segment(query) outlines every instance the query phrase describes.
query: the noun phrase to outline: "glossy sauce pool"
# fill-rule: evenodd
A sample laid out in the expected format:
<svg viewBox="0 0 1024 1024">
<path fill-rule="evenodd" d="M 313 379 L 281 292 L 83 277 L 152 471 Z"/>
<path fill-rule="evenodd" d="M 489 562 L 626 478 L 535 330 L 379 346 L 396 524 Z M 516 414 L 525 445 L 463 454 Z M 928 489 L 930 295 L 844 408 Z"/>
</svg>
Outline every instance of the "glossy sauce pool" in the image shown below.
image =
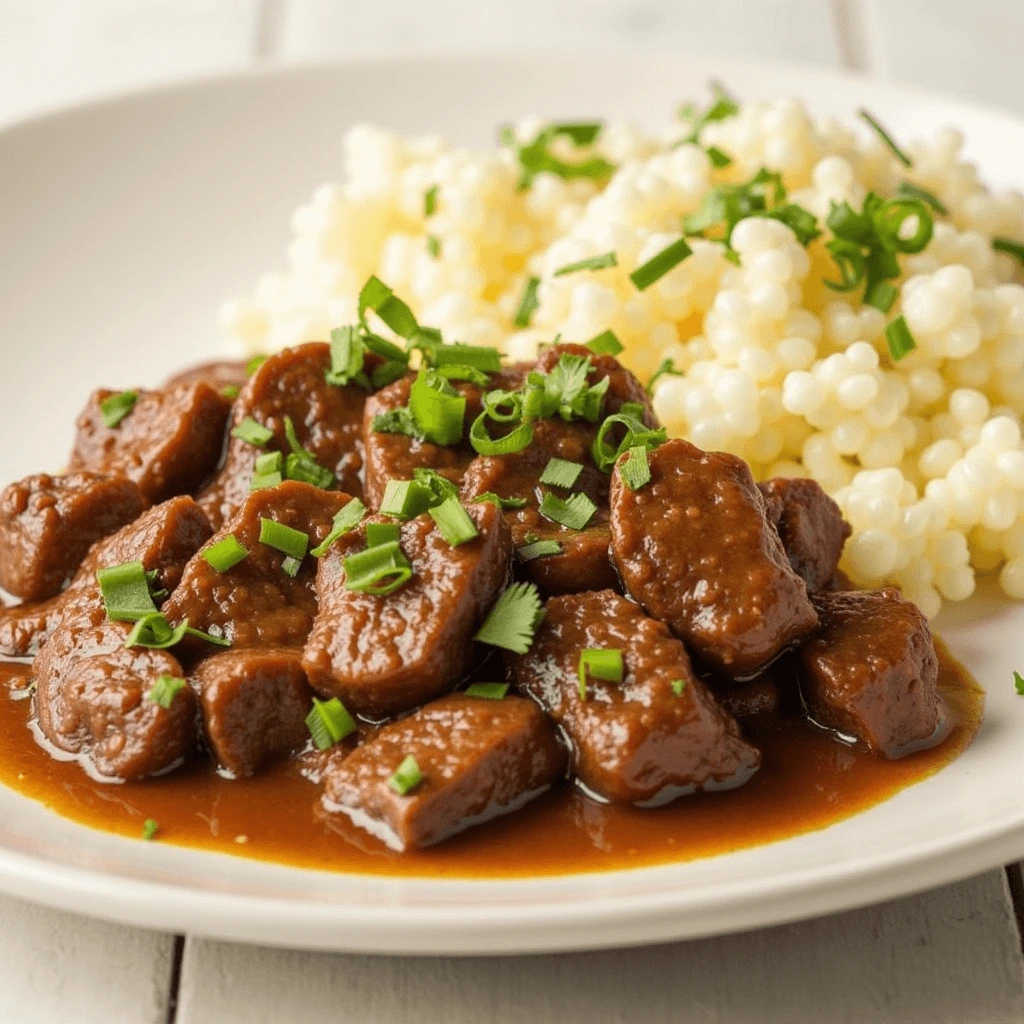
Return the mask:
<svg viewBox="0 0 1024 1024">
<path fill-rule="evenodd" d="M 0 783 L 83 825 L 138 838 L 146 818 L 159 822 L 158 841 L 306 868 L 387 875 L 486 877 L 553 875 L 649 866 L 706 857 L 782 839 L 830 825 L 882 801 L 948 765 L 973 739 L 981 720 L 985 693 L 940 646 L 940 685 L 956 722 L 949 736 L 937 747 L 891 762 L 839 742 L 800 719 L 766 714 L 743 721 L 744 732 L 763 753 L 763 767 L 746 786 L 731 792 L 692 796 L 655 811 L 600 805 L 566 785 L 512 815 L 468 831 L 431 850 L 396 855 L 339 816 L 329 818 L 319 810 L 319 789 L 301 776 L 294 763 L 282 763 L 249 780 L 228 781 L 198 762 L 159 779 L 119 784 L 101 784 L 87 776 L 77 761 L 58 761 L 37 744 L 28 726 L 31 701 L 11 699 L 10 679 L 26 673 L 26 666 L 0 665 Z"/>
</svg>

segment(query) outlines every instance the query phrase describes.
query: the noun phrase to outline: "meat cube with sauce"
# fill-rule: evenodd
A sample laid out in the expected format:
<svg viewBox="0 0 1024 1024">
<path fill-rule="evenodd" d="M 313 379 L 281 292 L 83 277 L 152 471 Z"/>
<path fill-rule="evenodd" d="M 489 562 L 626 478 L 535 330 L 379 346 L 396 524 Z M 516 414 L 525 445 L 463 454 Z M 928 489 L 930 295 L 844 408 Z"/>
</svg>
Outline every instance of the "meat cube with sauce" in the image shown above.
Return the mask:
<svg viewBox="0 0 1024 1024">
<path fill-rule="evenodd" d="M 840 508 L 815 480 L 797 478 L 775 478 L 758 485 L 766 501 L 769 517 L 775 525 L 792 568 L 805 582 L 810 593 L 828 589 L 835 575 L 845 542 L 851 532 L 851 527 L 843 518 Z"/>
<path fill-rule="evenodd" d="M 165 382 L 164 387 L 172 387 L 201 381 L 223 393 L 225 388 L 242 388 L 250 377 L 247 372 L 248 360 L 219 360 L 192 366 L 172 376 Z"/>
<path fill-rule="evenodd" d="M 630 595 L 683 639 L 692 651 L 717 671 L 737 678 L 748 677 L 814 630 L 818 620 L 802 579 L 792 570 L 776 531 L 767 518 L 765 503 L 744 461 L 726 453 L 706 453 L 681 439 L 672 439 L 649 454 L 651 481 L 634 492 L 623 482 L 618 465 L 613 473 L 611 500 L 612 553 L 621 578 Z"/>
<path fill-rule="evenodd" d="M 928 622 L 915 604 L 903 599 L 896 587 L 872 592 L 824 592 L 813 597 L 820 619 L 820 630 L 804 644 L 800 652 L 802 692 L 810 715 L 821 725 L 860 740 L 874 752 L 893 759 L 941 741 L 948 723 L 945 705 L 938 691 L 938 660 Z"/>
<path fill-rule="evenodd" d="M 433 701 L 407 717 L 386 726 L 346 757 L 330 763 L 325 775 L 324 808 L 347 815 L 358 826 L 398 851 L 433 845 L 465 829 L 519 809 L 564 777 L 566 756 L 549 721 L 532 702 L 512 695 L 498 700 L 455 694 Z M 422 778 L 404 794 L 389 785 L 390 776 L 411 756 Z"/>
<path fill-rule="evenodd" d="M 154 588 L 170 592 L 177 586 L 186 564 L 212 532 L 207 518 L 194 500 L 188 497 L 178 497 L 151 508 L 134 521 L 92 547 L 67 589 L 49 600 L 0 609 L 0 654 L 11 657 L 22 657 L 34 654 L 59 624 L 98 625 L 106 618 L 102 596 L 96 577 L 96 570 L 139 560 L 146 570 L 156 573 Z"/>
<path fill-rule="evenodd" d="M 301 662 L 301 650 L 261 648 L 254 650 L 228 650 L 203 661 L 190 677 L 199 695 L 206 740 L 219 767 L 235 777 L 251 776 L 266 762 L 301 747 L 309 737 L 305 720 L 312 704 L 312 696 Z"/>
<path fill-rule="evenodd" d="M 645 615 L 638 606 L 610 590 L 550 598 L 530 652 L 513 660 L 513 677 L 518 688 L 533 699 L 559 725 L 571 743 L 574 774 L 587 789 L 609 800 L 653 807 L 694 791 L 730 788 L 745 783 L 760 765 L 760 753 L 743 738 L 734 719 L 718 705 L 708 689 L 694 675 L 685 647 L 663 624 Z M 579 675 L 581 654 L 588 649 L 620 650 L 625 674 L 619 683 L 586 676 L 585 697 L 581 696 Z"/>
<path fill-rule="evenodd" d="M 292 420 L 298 442 L 312 455 L 318 465 L 334 474 L 337 488 L 351 494 L 361 495 L 362 443 L 362 420 L 366 391 L 357 385 L 334 386 L 324 378 L 331 365 L 330 347 L 327 343 L 314 342 L 283 350 L 269 357 L 248 379 L 235 402 L 231 418 L 232 430 L 250 418 L 273 433 L 273 438 L 260 448 L 241 437 L 230 436 L 223 466 L 198 499 L 217 530 L 245 503 L 258 456 L 271 452 L 292 453 L 286 433 L 286 416 Z"/>
<path fill-rule="evenodd" d="M 401 525 L 400 547 L 412 568 L 412 577 L 387 597 L 346 589 L 344 558 L 366 547 L 365 524 L 338 539 L 320 561 L 316 582 L 320 608 L 305 648 L 303 661 L 311 686 L 322 694 L 339 697 L 350 711 L 378 720 L 415 707 L 456 687 L 474 660 L 473 636 L 508 580 L 512 549 L 510 531 L 493 503 L 479 503 L 466 506 L 479 535 L 456 547 L 451 547 L 426 513 Z M 366 522 L 384 522 L 375 516 Z"/>
<path fill-rule="evenodd" d="M 139 488 L 130 479 L 103 476 L 91 473 L 77 473 L 65 476 L 34 475 L 8 486 L 0 496 L 0 585 L 11 594 L 26 601 L 40 601 L 55 596 L 69 583 L 93 544 L 137 519 L 149 504 Z"/>
<path fill-rule="evenodd" d="M 123 476 L 135 481 L 150 502 L 161 502 L 173 496 L 192 492 L 214 471 L 222 453 L 225 427 L 230 409 L 230 401 L 207 383 L 200 381 L 164 389 L 140 392 L 130 412 L 113 428 L 105 424 L 102 403 L 117 393 L 106 390 L 95 391 L 77 421 L 77 431 L 69 463 L 69 472 L 87 471 L 112 476 Z"/>
<path fill-rule="evenodd" d="M 240 509 L 186 565 L 180 583 L 161 609 L 173 625 L 187 620 L 192 627 L 229 639 L 235 649 L 269 645 L 302 648 L 318 610 L 315 590 L 316 560 L 307 554 L 293 577 L 284 571 L 285 553 L 260 541 L 263 519 L 271 520 L 308 535 L 308 550 L 315 548 L 330 533 L 335 515 L 352 499 L 345 493 L 323 490 L 299 481 L 286 481 L 275 487 L 262 489 L 248 495 Z M 249 553 L 241 562 L 222 572 L 212 566 L 205 554 L 215 544 L 231 535 Z M 209 646 L 188 638 L 185 649 L 194 654 L 210 653 Z"/>
<path fill-rule="evenodd" d="M 124 646 L 131 625 L 106 622 L 96 626 L 63 626 L 44 646 L 33 667 L 37 685 L 35 704 L 38 726 L 49 741 L 61 749 L 81 756 L 102 776 L 126 780 L 137 779 L 167 770 L 183 760 L 193 749 L 196 737 L 196 697 L 187 684 L 181 687 L 165 708 L 150 696 L 160 676 L 183 679 L 184 673 L 179 662 L 168 651 Z"/>
</svg>

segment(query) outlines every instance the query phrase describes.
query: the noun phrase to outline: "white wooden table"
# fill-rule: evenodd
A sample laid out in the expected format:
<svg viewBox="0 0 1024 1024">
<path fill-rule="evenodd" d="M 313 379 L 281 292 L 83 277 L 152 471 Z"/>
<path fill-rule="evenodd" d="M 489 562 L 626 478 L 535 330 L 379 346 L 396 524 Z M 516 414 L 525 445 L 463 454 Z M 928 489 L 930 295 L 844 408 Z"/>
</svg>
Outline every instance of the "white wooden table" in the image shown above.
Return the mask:
<svg viewBox="0 0 1024 1024">
<path fill-rule="evenodd" d="M 274 1024 L 289 1020 L 375 1024 L 576 1024 L 666 1024 L 684 1020 L 690 1024 L 995 1024 L 1024 1021 L 1024 965 L 1020 926 L 1024 889 L 1015 865 L 932 893 L 821 920 L 725 938 L 625 952 L 499 960 L 382 959 L 284 952 L 116 927 L 0 898 L 0 1024 Z M 492 48 L 638 48 L 789 59 L 863 70 L 1023 110 L 1019 54 L 1024 25 L 1023 0 L 634 0 L 177 0 L 0 0 L 0 121 L 128 87 L 271 60 L 289 60 L 356 52 Z"/>
</svg>

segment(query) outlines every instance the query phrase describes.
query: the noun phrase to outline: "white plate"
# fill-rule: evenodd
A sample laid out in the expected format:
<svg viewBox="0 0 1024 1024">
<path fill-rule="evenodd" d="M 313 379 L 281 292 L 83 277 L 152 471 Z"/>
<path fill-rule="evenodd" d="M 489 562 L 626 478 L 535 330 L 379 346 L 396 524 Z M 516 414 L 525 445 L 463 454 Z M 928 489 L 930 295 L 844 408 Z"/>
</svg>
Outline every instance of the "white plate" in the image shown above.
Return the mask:
<svg viewBox="0 0 1024 1024">
<path fill-rule="evenodd" d="M 966 128 L 970 151 L 996 185 L 1024 184 L 1024 122 L 997 112 L 830 72 L 664 57 L 599 57 L 402 59 L 248 74 L 135 95 L 17 125 L 0 134 L 0 367 L 0 481 L 63 463 L 74 415 L 89 387 L 153 381 L 216 346 L 215 312 L 222 298 L 247 290 L 260 272 L 278 264 L 287 241 L 289 212 L 321 182 L 339 177 L 341 131 L 356 120 L 374 120 L 404 132 L 435 131 L 465 143 L 486 143 L 500 122 L 529 111 L 545 117 L 626 116 L 659 125 L 681 97 L 701 96 L 709 78 L 722 78 L 742 98 L 797 95 L 819 112 L 846 116 L 866 104 L 903 138 L 953 122 Z M 73 825 L 9 791 L 0 791 L 0 888 L 41 902 L 143 926 L 280 945 L 389 953 L 519 952 L 623 945 L 724 932 L 833 911 L 933 886 L 1024 856 L 1024 802 L 1020 797 L 1024 703 L 1012 690 L 1011 671 L 1020 666 L 1024 608 L 978 597 L 939 624 L 953 650 L 989 690 L 986 722 L 972 747 L 950 767 L 869 811 L 823 831 L 758 848 L 684 865 L 566 878 L 512 882 L 450 882 L 330 875 L 118 838 Z"/>
</svg>

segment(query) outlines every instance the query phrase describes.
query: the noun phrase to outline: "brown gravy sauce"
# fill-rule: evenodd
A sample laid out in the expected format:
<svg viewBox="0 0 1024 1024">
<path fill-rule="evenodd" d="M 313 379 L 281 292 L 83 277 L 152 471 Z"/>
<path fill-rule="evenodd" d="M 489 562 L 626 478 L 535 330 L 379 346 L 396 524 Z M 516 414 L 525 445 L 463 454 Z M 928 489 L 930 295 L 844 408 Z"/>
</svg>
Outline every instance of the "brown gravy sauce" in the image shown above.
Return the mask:
<svg viewBox="0 0 1024 1024">
<path fill-rule="evenodd" d="M 879 803 L 950 764 L 974 738 L 983 714 L 984 692 L 940 643 L 940 688 L 951 708 L 954 726 L 940 745 L 892 762 L 839 742 L 801 719 L 766 713 L 743 721 L 744 731 L 764 755 L 762 768 L 746 786 L 734 791 L 684 798 L 656 811 L 601 805 L 565 785 L 514 814 L 469 831 L 433 849 L 398 855 L 339 816 L 327 817 L 319 808 L 319 789 L 303 778 L 294 762 L 283 762 L 248 780 L 223 779 L 207 764 L 196 762 L 161 779 L 108 785 L 89 778 L 77 761 L 56 760 L 36 742 L 28 726 L 32 701 L 19 698 L 14 680 L 27 674 L 26 664 L 0 664 L 0 782 L 66 818 L 96 829 L 139 838 L 146 818 L 159 822 L 157 841 L 304 868 L 378 875 L 472 877 L 514 877 L 579 873 L 688 861 L 771 842 L 826 827 Z"/>
</svg>

